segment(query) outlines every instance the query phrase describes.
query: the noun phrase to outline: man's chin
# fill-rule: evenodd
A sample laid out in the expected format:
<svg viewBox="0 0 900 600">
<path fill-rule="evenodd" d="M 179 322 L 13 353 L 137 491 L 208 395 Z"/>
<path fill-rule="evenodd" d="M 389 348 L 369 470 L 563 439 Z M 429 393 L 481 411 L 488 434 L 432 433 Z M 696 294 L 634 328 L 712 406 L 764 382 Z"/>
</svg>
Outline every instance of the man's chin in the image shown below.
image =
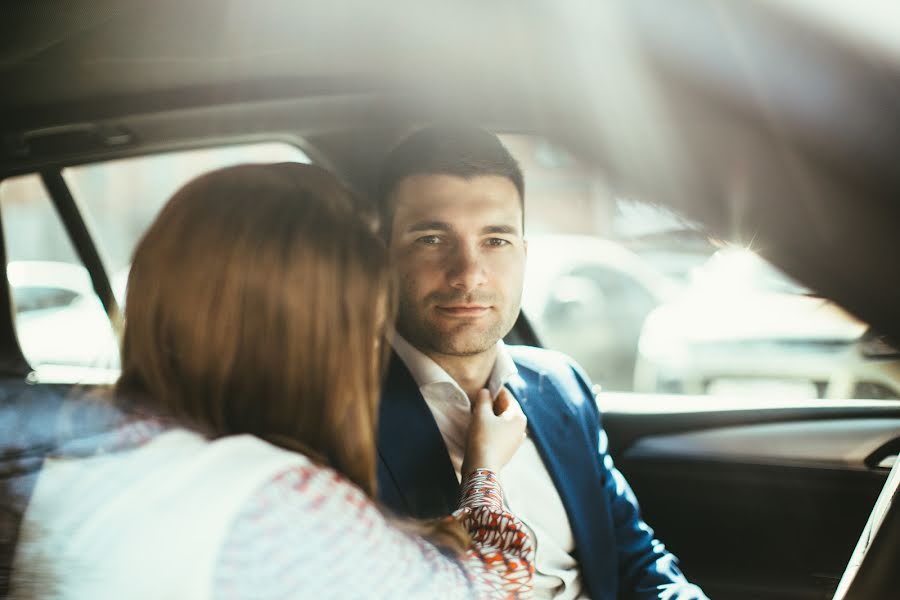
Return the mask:
<svg viewBox="0 0 900 600">
<path fill-rule="evenodd" d="M 496 344 L 496 340 L 494 343 L 486 345 L 464 344 L 460 344 L 444 345 L 436 350 L 441 354 L 451 356 L 465 357 L 466 356 L 476 356 L 482 354 L 491 348 Z"/>
<path fill-rule="evenodd" d="M 490 350 L 503 336 L 502 325 L 498 323 L 484 323 L 480 324 L 470 323 L 462 325 L 455 323 L 449 326 L 446 322 L 433 321 L 421 322 L 413 324 L 398 321 L 398 332 L 402 335 L 414 346 L 426 352 L 430 351 L 450 356 L 474 356 Z"/>
<path fill-rule="evenodd" d="M 488 332 L 467 332 L 463 335 L 447 332 L 441 335 L 432 336 L 431 345 L 438 353 L 454 356 L 471 356 L 481 354 L 493 348 L 501 336 Z"/>
</svg>

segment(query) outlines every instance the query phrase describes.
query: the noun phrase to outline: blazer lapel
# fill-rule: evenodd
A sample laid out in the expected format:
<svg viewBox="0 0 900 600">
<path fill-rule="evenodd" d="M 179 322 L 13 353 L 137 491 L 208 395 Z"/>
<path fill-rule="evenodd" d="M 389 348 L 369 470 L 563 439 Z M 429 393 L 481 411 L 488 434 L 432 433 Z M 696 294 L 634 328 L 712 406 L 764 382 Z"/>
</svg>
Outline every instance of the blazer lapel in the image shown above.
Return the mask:
<svg viewBox="0 0 900 600">
<path fill-rule="evenodd" d="M 597 581 L 615 582 L 617 575 L 616 550 L 611 516 L 601 477 L 593 462 L 597 451 L 596 440 L 588 439 L 581 427 L 574 408 L 563 399 L 555 385 L 543 374 L 519 365 L 519 376 L 508 385 L 518 400 L 528 420 L 528 429 L 565 507 L 576 543 L 576 550 L 581 568 L 588 582 L 592 582 L 592 594 L 606 597 L 599 590 L 605 589 Z M 603 560 L 592 560 L 598 556 Z"/>
<path fill-rule="evenodd" d="M 379 421 L 378 448 L 382 461 L 404 501 L 408 514 L 420 518 L 430 518 L 446 516 L 459 507 L 460 488 L 445 445 L 435 421 L 410 372 L 396 354 L 392 354 L 381 403 Z"/>
<path fill-rule="evenodd" d="M 571 423 L 573 416 L 570 412 L 565 410 L 566 404 L 562 402 L 549 401 L 544 397 L 548 392 L 558 396 L 554 387 L 549 385 L 544 389 L 543 378 L 540 374 L 519 366 L 519 374 L 515 376 L 507 383 L 507 387 L 513 392 L 528 420 L 528 428 L 538 448 L 542 455 L 546 452 L 552 453 L 558 446 L 557 442 L 565 442 L 567 425 Z"/>
</svg>

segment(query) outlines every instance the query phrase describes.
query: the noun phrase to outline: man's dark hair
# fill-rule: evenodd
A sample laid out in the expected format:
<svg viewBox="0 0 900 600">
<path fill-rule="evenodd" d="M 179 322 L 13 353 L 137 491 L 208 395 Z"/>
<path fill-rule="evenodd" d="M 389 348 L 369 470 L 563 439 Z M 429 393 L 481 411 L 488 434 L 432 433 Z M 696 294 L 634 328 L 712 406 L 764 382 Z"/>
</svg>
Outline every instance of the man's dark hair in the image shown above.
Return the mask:
<svg viewBox="0 0 900 600">
<path fill-rule="evenodd" d="M 501 176 L 510 179 L 517 189 L 524 213 L 524 178 L 518 163 L 496 135 L 480 128 L 467 126 L 431 126 L 416 131 L 397 145 L 388 156 L 383 167 L 377 191 L 377 200 L 381 232 L 385 239 L 390 239 L 394 208 L 391 196 L 395 188 L 404 178 L 419 174 L 446 174 L 468 179 L 480 176 Z"/>
</svg>

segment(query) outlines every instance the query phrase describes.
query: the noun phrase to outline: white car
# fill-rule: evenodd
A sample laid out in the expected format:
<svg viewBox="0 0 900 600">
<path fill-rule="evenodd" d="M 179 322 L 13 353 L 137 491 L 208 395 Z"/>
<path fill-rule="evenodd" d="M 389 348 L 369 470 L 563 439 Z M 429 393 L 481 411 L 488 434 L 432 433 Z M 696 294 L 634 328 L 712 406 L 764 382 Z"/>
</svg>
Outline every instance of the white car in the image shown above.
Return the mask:
<svg viewBox="0 0 900 600">
<path fill-rule="evenodd" d="M 10 282 L 15 310 L 16 331 L 23 353 L 41 381 L 54 380 L 53 373 L 65 370 L 69 375 L 74 368 L 92 381 L 96 379 L 96 372 L 114 371 L 119 368 L 119 348 L 117 338 L 102 305 L 93 289 L 88 272 L 81 266 L 67 263 L 50 261 L 12 261 L 7 267 L 7 275 Z M 114 287 L 121 288 L 124 280 L 120 277 L 114 277 Z"/>
<path fill-rule="evenodd" d="M 681 298 L 656 308 L 646 319 L 639 344 L 634 383 L 635 391 L 673 393 L 792 398 L 852 398 L 883 399 L 900 398 L 900 355 L 873 333 L 868 333 L 866 325 L 833 303 L 817 296 L 795 283 L 748 249 L 722 249 L 694 274 L 692 284 Z"/>
<path fill-rule="evenodd" d="M 574 235 L 543 235 L 529 237 L 526 278 L 522 306 L 539 337 L 546 346 L 561 350 L 575 359 L 602 388 L 609 390 L 628 390 L 631 386 L 638 337 L 645 318 L 650 311 L 676 293 L 677 287 L 637 255 L 618 243 L 590 236 Z"/>
</svg>

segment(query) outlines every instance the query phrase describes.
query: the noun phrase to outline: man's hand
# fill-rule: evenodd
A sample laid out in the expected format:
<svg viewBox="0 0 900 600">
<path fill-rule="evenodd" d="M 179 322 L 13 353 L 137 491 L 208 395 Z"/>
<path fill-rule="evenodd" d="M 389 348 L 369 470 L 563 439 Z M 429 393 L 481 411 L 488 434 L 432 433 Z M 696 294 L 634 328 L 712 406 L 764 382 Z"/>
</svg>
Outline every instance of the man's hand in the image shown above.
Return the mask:
<svg viewBox="0 0 900 600">
<path fill-rule="evenodd" d="M 472 408 L 473 416 L 468 432 L 465 457 L 462 468 L 463 478 L 472 471 L 481 468 L 499 472 L 511 458 L 525 438 L 526 433 L 527 420 L 518 403 L 509 391 L 503 388 L 495 401 L 491 399 L 489 391 L 485 389 L 480 390 Z"/>
</svg>

